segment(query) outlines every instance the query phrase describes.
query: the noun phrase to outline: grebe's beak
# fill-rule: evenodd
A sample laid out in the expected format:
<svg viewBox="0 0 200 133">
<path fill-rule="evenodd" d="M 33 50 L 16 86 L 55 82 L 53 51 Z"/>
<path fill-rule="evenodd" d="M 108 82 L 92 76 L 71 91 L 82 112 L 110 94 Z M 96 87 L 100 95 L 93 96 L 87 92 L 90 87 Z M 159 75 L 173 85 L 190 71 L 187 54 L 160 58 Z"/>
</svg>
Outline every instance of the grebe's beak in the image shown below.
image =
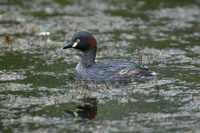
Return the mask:
<svg viewBox="0 0 200 133">
<path fill-rule="evenodd" d="M 72 48 L 72 44 L 68 44 L 61 49 L 65 49 Z"/>
</svg>

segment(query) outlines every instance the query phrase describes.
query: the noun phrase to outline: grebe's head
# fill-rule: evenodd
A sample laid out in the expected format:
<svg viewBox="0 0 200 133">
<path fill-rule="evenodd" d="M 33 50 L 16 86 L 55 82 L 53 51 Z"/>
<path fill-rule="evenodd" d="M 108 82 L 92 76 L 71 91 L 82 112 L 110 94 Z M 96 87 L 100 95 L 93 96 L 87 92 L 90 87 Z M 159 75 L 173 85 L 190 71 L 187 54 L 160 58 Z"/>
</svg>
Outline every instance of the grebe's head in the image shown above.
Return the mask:
<svg viewBox="0 0 200 133">
<path fill-rule="evenodd" d="M 97 43 L 95 38 L 90 33 L 85 31 L 80 31 L 82 32 L 75 33 L 72 38 L 70 43 L 67 45 L 63 47 L 63 49 L 74 48 L 79 50 L 85 52 L 91 49 L 96 49 L 97 47 Z"/>
</svg>

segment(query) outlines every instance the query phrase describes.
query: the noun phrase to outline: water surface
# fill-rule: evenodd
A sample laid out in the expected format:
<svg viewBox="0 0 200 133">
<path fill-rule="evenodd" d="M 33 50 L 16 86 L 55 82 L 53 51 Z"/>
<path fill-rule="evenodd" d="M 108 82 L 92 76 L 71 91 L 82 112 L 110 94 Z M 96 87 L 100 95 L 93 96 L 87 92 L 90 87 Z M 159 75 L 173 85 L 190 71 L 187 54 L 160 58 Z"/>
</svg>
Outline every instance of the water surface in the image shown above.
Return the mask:
<svg viewBox="0 0 200 133">
<path fill-rule="evenodd" d="M 144 1 L 130 0 L 125 1 L 101 0 L 92 1 L 80 0 L 71 1 L 69 0 L 36 0 L 32 1 L 18 0 L 0 1 L 0 117 L 0 132 L 115 132 L 198 132 L 200 125 L 200 75 L 200 0 L 195 0 L 191 1 L 185 0 L 180 1 L 168 0 L 159 1 L 155 0 Z M 107 84 L 75 83 L 72 78 L 75 66 L 81 57 L 81 52 L 74 50 L 62 50 L 63 42 L 68 42 L 73 34 L 82 30 L 90 31 L 97 38 L 98 48 L 97 61 L 108 60 L 112 60 L 133 61 L 158 73 L 158 80 L 143 84 Z"/>
</svg>

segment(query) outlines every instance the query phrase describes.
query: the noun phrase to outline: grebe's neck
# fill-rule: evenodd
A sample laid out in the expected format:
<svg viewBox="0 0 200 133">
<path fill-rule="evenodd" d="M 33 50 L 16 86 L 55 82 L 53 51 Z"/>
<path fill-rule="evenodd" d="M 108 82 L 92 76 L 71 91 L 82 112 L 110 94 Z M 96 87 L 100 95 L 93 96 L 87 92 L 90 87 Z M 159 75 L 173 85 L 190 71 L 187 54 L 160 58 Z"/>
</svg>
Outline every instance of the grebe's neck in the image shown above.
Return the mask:
<svg viewBox="0 0 200 133">
<path fill-rule="evenodd" d="M 92 48 L 84 52 L 82 59 L 80 63 L 82 63 L 82 65 L 86 66 L 84 67 L 89 67 L 93 65 L 94 63 L 95 65 L 96 51 L 98 49 L 94 48 Z"/>
</svg>

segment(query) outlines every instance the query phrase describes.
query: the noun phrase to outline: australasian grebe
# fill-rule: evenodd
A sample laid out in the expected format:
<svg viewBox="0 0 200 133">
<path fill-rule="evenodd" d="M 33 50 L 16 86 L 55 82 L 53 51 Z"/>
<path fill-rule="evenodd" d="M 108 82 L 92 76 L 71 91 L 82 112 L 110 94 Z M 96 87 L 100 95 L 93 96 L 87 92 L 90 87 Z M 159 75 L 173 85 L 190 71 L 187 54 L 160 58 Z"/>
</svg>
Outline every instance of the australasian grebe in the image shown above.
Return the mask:
<svg viewBox="0 0 200 133">
<path fill-rule="evenodd" d="M 80 61 L 76 67 L 75 79 L 77 80 L 81 80 L 97 82 L 143 82 L 154 79 L 156 77 L 155 76 L 154 72 L 150 72 L 148 69 L 141 67 L 138 65 L 132 62 L 119 62 L 121 61 L 115 62 L 95 62 L 96 53 L 97 49 L 97 43 L 95 38 L 88 32 L 82 31 L 73 35 L 71 41 L 68 45 L 63 47 L 63 49 L 74 48 L 79 50 L 83 52 L 83 56 L 81 61 Z"/>
</svg>

